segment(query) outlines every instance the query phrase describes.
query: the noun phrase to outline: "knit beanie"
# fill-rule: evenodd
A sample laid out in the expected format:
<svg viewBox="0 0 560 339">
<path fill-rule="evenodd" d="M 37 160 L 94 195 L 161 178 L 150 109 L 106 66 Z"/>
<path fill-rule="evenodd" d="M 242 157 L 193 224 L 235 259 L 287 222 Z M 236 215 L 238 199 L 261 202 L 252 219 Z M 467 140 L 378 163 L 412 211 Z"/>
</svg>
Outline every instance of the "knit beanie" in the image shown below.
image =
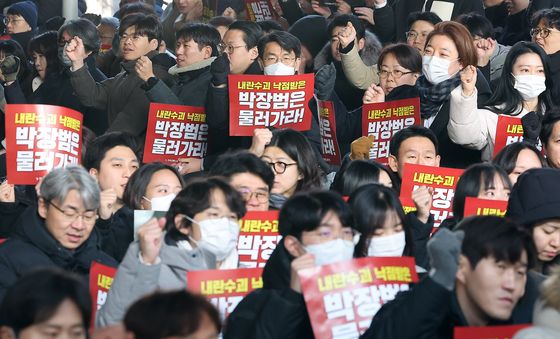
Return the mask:
<svg viewBox="0 0 560 339">
<path fill-rule="evenodd" d="M 289 28 L 288 32 L 297 37 L 301 42 L 302 46 L 306 47 L 314 58 L 318 54 L 329 39 L 327 32 L 327 22 L 324 17 L 317 15 L 309 15 L 299 19 Z"/>
<path fill-rule="evenodd" d="M 531 226 L 538 222 L 554 218 L 560 219 L 560 170 L 551 168 L 529 169 L 519 177 L 510 194 L 506 216 L 519 223 L 527 226 Z"/>
<path fill-rule="evenodd" d="M 38 11 L 36 6 L 34 2 L 30 1 L 22 1 L 11 5 L 8 9 L 7 14 L 17 15 L 21 15 L 32 29 L 35 30 L 37 26 Z"/>
</svg>

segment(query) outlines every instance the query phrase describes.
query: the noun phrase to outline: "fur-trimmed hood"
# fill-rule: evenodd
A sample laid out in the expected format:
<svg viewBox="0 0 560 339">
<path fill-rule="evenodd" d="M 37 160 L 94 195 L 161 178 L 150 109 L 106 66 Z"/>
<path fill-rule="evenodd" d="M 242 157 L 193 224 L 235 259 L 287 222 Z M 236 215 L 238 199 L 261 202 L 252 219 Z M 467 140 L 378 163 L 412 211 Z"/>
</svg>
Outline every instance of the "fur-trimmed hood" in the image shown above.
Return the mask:
<svg viewBox="0 0 560 339">
<path fill-rule="evenodd" d="M 365 46 L 359 53 L 363 61 L 367 66 L 371 66 L 377 64 L 380 53 L 383 47 L 380 41 L 374 33 L 366 31 L 365 38 Z M 330 46 L 331 42 L 329 40 L 317 55 L 314 60 L 314 70 L 318 70 L 322 66 L 332 61 L 330 50 Z"/>
</svg>

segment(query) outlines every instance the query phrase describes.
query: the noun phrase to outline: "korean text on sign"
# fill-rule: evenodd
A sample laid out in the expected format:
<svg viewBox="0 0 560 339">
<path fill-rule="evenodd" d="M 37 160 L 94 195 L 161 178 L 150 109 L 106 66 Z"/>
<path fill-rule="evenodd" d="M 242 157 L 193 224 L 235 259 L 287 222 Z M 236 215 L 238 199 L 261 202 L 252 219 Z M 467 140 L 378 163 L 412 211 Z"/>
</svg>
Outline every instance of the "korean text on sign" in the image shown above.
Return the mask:
<svg viewBox="0 0 560 339">
<path fill-rule="evenodd" d="M 218 309 L 223 319 L 226 319 L 232 312 L 245 295 L 256 289 L 262 288 L 262 268 L 239 268 L 241 269 L 221 270 L 195 271 L 187 272 L 187 289 L 193 292 L 202 294 L 208 298 Z"/>
<path fill-rule="evenodd" d="M 179 158 L 203 158 L 207 150 L 207 142 L 208 126 L 206 123 L 206 115 L 203 107 L 199 107 L 151 103 L 150 107 L 145 145 L 145 149 L 143 161 L 148 162 L 160 161 L 167 163 L 176 163 Z"/>
<path fill-rule="evenodd" d="M 272 6 L 269 0 L 245 0 L 245 5 L 247 12 L 248 17 L 251 21 L 255 22 L 259 22 L 273 19 L 274 15 L 273 16 Z"/>
<path fill-rule="evenodd" d="M 313 95 L 313 89 L 314 79 L 313 74 L 302 74 L 304 75 L 282 76 L 248 75 L 229 75 L 230 125 L 230 136 L 251 136 L 254 129 L 273 126 L 277 128 L 290 128 L 301 131 L 305 131 L 311 129 L 311 113 L 308 104 Z"/>
<path fill-rule="evenodd" d="M 493 215 L 497 216 L 504 217 L 507 210 L 508 201 L 483 199 L 479 199 L 474 197 L 465 197 L 464 217 L 475 215 L 480 215 L 484 216 Z"/>
<path fill-rule="evenodd" d="M 10 150 L 7 154 L 7 174 L 9 182 L 13 184 L 35 184 L 38 180 L 52 169 L 68 165 L 81 163 L 82 135 L 82 124 L 83 118 L 81 113 L 64 107 L 45 105 L 15 105 L 7 104 L 6 109 L 6 148 Z"/>
<path fill-rule="evenodd" d="M 452 203 L 454 196 L 455 187 L 463 170 L 451 168 L 437 167 L 409 164 L 405 164 L 403 172 L 401 192 L 401 201 L 403 201 L 403 206 L 413 206 L 412 199 L 412 192 L 420 187 L 425 186 L 433 189 L 432 200 L 432 207 L 430 212 L 434 217 L 434 226 L 437 228 L 442 221 L 452 216 Z"/>
<path fill-rule="evenodd" d="M 273 251 L 281 239 L 281 237 L 278 233 L 278 211 L 250 211 L 240 221 L 240 234 L 238 240 L 238 245 L 239 263 L 240 267 L 263 267 Z"/>
<path fill-rule="evenodd" d="M 115 268 L 104 265 L 97 262 L 93 262 L 90 268 L 89 283 L 90 296 L 92 301 L 92 324 L 95 324 L 95 314 L 105 303 L 117 269 Z"/>
<path fill-rule="evenodd" d="M 495 143 L 494 148 L 494 152 L 493 156 L 496 156 L 499 151 L 509 144 L 523 140 L 523 129 L 521 119 L 517 117 L 508 116 L 504 115 L 498 115 L 498 121 L 496 127 Z"/>
<path fill-rule="evenodd" d="M 370 159 L 376 159 L 378 162 L 386 164 L 389 154 L 389 143 L 394 134 L 403 129 L 412 125 L 419 125 L 421 121 L 420 116 L 420 105 L 419 98 L 408 99 L 369 104 L 364 105 L 362 109 L 362 135 L 374 135 L 374 143 L 370 153 Z"/>
<path fill-rule="evenodd" d="M 332 165 L 341 165 L 341 159 L 339 147 L 336 135 L 336 124 L 334 108 L 332 101 L 317 100 L 318 112 L 318 118 L 321 141 L 321 154 L 323 159 L 328 163 Z"/>
<path fill-rule="evenodd" d="M 383 258 L 367 257 L 345 262 L 310 268 L 299 272 L 303 294 L 316 338 L 328 338 L 345 339 L 356 338 L 369 327 L 374 316 L 384 304 L 394 299 L 397 293 L 408 290 L 410 284 L 418 281 L 414 258 L 407 257 L 389 258 Z"/>
</svg>

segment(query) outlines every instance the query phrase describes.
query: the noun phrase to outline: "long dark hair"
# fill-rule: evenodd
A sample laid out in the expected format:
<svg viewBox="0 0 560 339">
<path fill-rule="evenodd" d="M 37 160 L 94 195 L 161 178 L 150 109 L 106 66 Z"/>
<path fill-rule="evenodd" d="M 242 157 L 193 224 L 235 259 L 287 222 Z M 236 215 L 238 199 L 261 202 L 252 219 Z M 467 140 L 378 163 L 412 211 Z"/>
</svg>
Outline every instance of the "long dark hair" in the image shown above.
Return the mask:
<svg viewBox="0 0 560 339">
<path fill-rule="evenodd" d="M 542 48 L 533 42 L 520 41 L 511 48 L 505 60 L 501 76 L 496 89 L 491 97 L 486 104 L 487 108 L 497 114 L 516 115 L 520 114 L 523 108 L 519 106 L 523 100 L 522 96 L 514 87 L 515 79 L 512 73 L 514 64 L 518 57 L 524 54 L 531 53 L 537 54 L 540 58 L 543 64 L 546 79 L 545 82 L 547 89 L 539 95 L 538 99 L 537 111 L 543 115 L 550 108 L 554 106 L 550 91 L 553 87 L 553 81 L 550 66 L 549 58 Z"/>
<path fill-rule="evenodd" d="M 366 257 L 368 254 L 368 249 L 372 236 L 377 229 L 382 228 L 385 222 L 392 212 L 396 213 L 403 226 L 406 244 L 402 256 L 409 256 L 413 254 L 413 242 L 411 225 L 408 222 L 397 194 L 391 189 L 379 184 L 367 184 L 356 190 L 350 197 L 348 202 L 354 215 L 355 227 L 361 234 L 358 244 L 355 247 L 355 257 Z"/>
<path fill-rule="evenodd" d="M 494 158 L 492 162 L 503 169 L 508 175 L 512 173 L 516 166 L 517 160 L 520 153 L 524 150 L 529 150 L 533 152 L 538 158 L 542 166 L 543 167 L 547 167 L 546 161 L 538 149 L 534 146 L 530 144 L 523 142 L 515 142 L 503 148 Z"/>
<path fill-rule="evenodd" d="M 58 57 L 58 41 L 57 32 L 53 31 L 48 31 L 32 38 L 29 43 L 28 49 L 28 53 L 31 57 L 33 52 L 44 55 L 46 59 L 47 64 L 45 73 L 45 77 L 51 74 L 55 74 L 59 73 L 62 69 L 62 65 Z"/>
</svg>

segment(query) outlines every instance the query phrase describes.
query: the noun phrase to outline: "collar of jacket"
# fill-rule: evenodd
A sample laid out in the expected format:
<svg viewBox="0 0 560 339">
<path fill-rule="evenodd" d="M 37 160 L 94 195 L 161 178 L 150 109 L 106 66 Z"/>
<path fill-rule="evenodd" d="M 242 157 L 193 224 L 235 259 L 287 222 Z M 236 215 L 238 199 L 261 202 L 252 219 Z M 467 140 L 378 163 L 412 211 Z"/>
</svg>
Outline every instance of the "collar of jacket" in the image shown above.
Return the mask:
<svg viewBox="0 0 560 339">
<path fill-rule="evenodd" d="M 560 50 L 550 55 L 549 54 L 550 62 L 550 72 L 551 70 L 552 75 L 556 76 L 559 72 L 560 74 Z"/>
<path fill-rule="evenodd" d="M 50 234 L 46 227 L 45 221 L 39 216 L 37 208 L 34 207 L 27 210 L 23 213 L 16 231 L 15 236 L 31 244 L 36 247 L 44 253 L 54 262 L 60 267 L 72 271 L 88 270 L 91 261 L 94 257 L 93 252 L 101 251 L 97 247 L 97 237 L 95 232 L 91 232 L 87 240 L 75 250 L 71 250 L 64 247 Z"/>
<path fill-rule="evenodd" d="M 128 73 L 134 72 L 134 70 L 137 60 L 129 60 L 121 62 L 121 67 Z M 144 56 L 146 56 L 150 59 L 151 59 L 156 56 L 159 52 L 155 50 L 153 50 L 151 51 Z"/>
<path fill-rule="evenodd" d="M 171 67 L 168 71 L 169 74 L 174 75 L 179 75 L 179 74 L 191 71 L 203 69 L 209 66 L 216 58 L 217 57 L 211 57 L 203 60 L 193 64 L 183 67 L 178 67 L 178 65 L 175 65 Z"/>
<path fill-rule="evenodd" d="M 255 59 L 253 62 L 243 74 L 256 75 L 262 75 L 263 73 L 263 71 L 258 61 Z"/>
</svg>

